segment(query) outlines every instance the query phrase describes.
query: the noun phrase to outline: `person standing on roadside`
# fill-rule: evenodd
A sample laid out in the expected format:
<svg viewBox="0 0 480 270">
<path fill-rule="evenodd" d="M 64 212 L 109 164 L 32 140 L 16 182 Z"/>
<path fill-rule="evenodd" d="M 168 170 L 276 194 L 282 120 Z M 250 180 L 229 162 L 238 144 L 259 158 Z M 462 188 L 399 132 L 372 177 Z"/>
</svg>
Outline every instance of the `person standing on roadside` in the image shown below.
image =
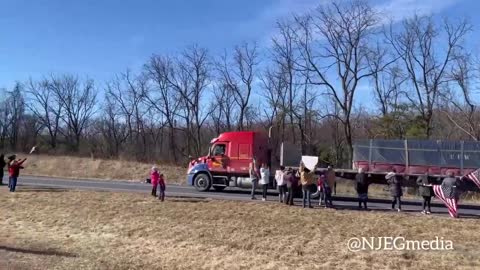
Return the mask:
<svg viewBox="0 0 480 270">
<path fill-rule="evenodd" d="M 9 174 L 8 183 L 8 188 L 10 189 L 11 184 L 10 169 L 10 165 L 14 160 L 17 157 L 14 155 L 12 155 L 7 158 L 8 159 L 7 164 L 7 169 Z"/>
<path fill-rule="evenodd" d="M 444 198 L 439 198 L 444 201 L 447 206 L 450 216 L 454 218 L 458 218 L 459 217 L 458 210 L 458 204 L 460 193 L 460 185 L 459 181 L 455 178 L 454 174 L 451 171 L 447 173 L 447 178 L 443 179 L 442 183 L 440 186 L 444 196 Z"/>
<path fill-rule="evenodd" d="M 359 209 L 362 209 L 362 203 L 364 206 L 365 210 L 367 210 L 368 193 L 368 189 L 369 185 L 367 177 L 362 168 L 359 168 L 358 173 L 356 176 L 356 189 L 358 196 L 358 201 Z"/>
<path fill-rule="evenodd" d="M 9 158 L 10 162 L 9 163 L 9 182 L 10 192 L 15 192 L 16 187 L 18 178 L 20 173 L 20 169 L 21 169 L 25 168 L 21 165 L 26 161 L 26 158 L 22 160 L 15 160 L 16 156 L 14 155 L 10 157 Z"/>
<path fill-rule="evenodd" d="M 328 187 L 330 188 L 330 197 L 333 189 L 335 194 L 336 194 L 336 177 L 335 172 L 331 166 L 328 166 L 327 169 L 326 178 Z M 333 206 L 333 201 L 332 204 Z"/>
<path fill-rule="evenodd" d="M 7 163 L 6 162 L 4 158 L 4 154 L 1 154 L 0 157 L 0 185 L 3 185 L 4 169 Z"/>
<path fill-rule="evenodd" d="M 287 198 L 285 203 L 288 205 L 294 205 L 293 201 L 294 197 L 294 190 L 297 186 L 298 185 L 297 180 L 293 172 L 292 168 L 288 168 L 286 173 L 285 176 L 285 180 L 287 188 Z"/>
<path fill-rule="evenodd" d="M 261 168 L 260 171 L 261 178 L 259 183 L 262 185 L 262 201 L 266 201 L 267 199 L 267 191 L 268 185 L 270 181 L 270 172 L 268 167 L 266 163 L 263 163 Z"/>
<path fill-rule="evenodd" d="M 431 214 L 431 199 L 434 194 L 432 184 L 429 179 L 429 176 L 427 171 L 424 175 L 418 177 L 416 182 L 419 187 L 419 195 L 422 196 L 423 200 L 422 206 L 423 206 L 422 214 Z"/>
<path fill-rule="evenodd" d="M 392 170 L 392 171 L 387 174 L 385 178 L 386 178 L 389 185 L 390 193 L 392 197 L 392 210 L 394 210 L 396 205 L 398 204 L 397 212 L 401 212 L 401 197 L 403 196 L 403 192 L 402 187 L 403 178 L 402 176 L 397 174 L 395 169 Z"/>
<path fill-rule="evenodd" d="M 151 175 L 150 175 L 152 187 L 151 195 L 154 197 L 158 196 L 157 195 L 157 186 L 159 181 L 160 175 L 157 168 L 154 165 L 151 170 Z"/>
<path fill-rule="evenodd" d="M 284 203 L 286 200 L 286 194 L 287 190 L 285 178 L 285 168 L 284 166 L 280 166 L 280 170 L 277 170 L 275 176 L 275 180 L 278 188 L 279 194 L 279 201 L 280 203 Z"/>
<path fill-rule="evenodd" d="M 259 177 L 258 172 L 256 166 L 256 162 L 254 158 L 253 158 L 249 165 L 249 172 L 250 178 L 252 185 L 251 194 L 251 198 L 252 200 L 256 200 L 255 193 L 258 183 Z"/>
<path fill-rule="evenodd" d="M 314 208 L 311 204 L 311 187 L 313 183 L 314 185 L 315 173 L 315 167 L 312 173 L 308 168 L 306 168 L 302 161 L 300 165 L 300 174 L 302 187 L 303 199 L 303 208 L 306 208 L 307 204 L 309 208 Z"/>
</svg>

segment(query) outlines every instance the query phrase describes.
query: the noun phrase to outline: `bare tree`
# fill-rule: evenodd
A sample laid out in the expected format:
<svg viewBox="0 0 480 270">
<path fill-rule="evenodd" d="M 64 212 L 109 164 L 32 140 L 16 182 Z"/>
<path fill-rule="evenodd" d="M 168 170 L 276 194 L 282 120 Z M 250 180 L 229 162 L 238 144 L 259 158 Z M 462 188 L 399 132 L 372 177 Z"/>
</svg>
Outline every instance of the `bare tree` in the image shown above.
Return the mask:
<svg viewBox="0 0 480 270">
<path fill-rule="evenodd" d="M 181 97 L 174 87 L 171 83 L 173 68 L 173 64 L 171 58 L 154 55 L 144 67 L 145 72 L 150 81 L 151 86 L 145 96 L 148 101 L 154 110 L 156 110 L 161 113 L 166 120 L 169 130 L 169 149 L 174 161 L 177 162 L 179 157 L 177 153 L 176 124 L 176 120 L 180 107 Z"/>
<path fill-rule="evenodd" d="M 248 108 L 253 89 L 254 80 L 256 79 L 257 67 L 259 63 L 257 48 L 257 44 L 250 45 L 246 43 L 241 46 L 236 46 L 232 61 L 229 61 L 228 56 L 226 53 L 217 64 L 217 68 L 220 75 L 220 80 L 224 86 L 228 87 L 229 92 L 233 95 L 234 100 L 238 107 L 238 118 L 237 129 L 242 131 L 245 127 L 245 115 Z"/>
<path fill-rule="evenodd" d="M 232 130 L 235 113 L 234 107 L 235 105 L 235 100 L 230 87 L 220 82 L 219 84 L 215 85 L 214 92 L 215 100 L 212 104 L 212 119 L 214 123 L 215 130 L 217 134 L 221 133 L 224 130 Z"/>
<path fill-rule="evenodd" d="M 207 50 L 194 46 L 185 51 L 180 58 L 176 59 L 173 69 L 172 76 L 168 78 L 168 82 L 175 90 L 181 99 L 180 106 L 183 113 L 179 114 L 182 118 L 187 127 L 186 142 L 187 140 L 186 151 L 182 151 L 185 156 L 189 156 L 192 148 L 194 154 L 198 156 L 201 154 L 202 146 L 202 134 L 201 130 L 205 122 L 212 112 L 212 107 L 201 104 L 210 84 L 211 74 L 211 66 Z"/>
<path fill-rule="evenodd" d="M 48 131 L 49 139 L 49 144 L 51 148 L 56 148 L 57 144 L 57 139 L 60 127 L 60 122 L 63 110 L 63 103 L 58 100 L 52 90 L 47 79 L 35 83 L 31 78 L 28 83 L 28 87 L 27 92 L 29 100 L 27 104 L 28 109 L 35 115 L 43 128 L 44 128 Z"/>
<path fill-rule="evenodd" d="M 461 44 L 463 38 L 470 31 L 471 27 L 465 20 L 457 24 L 450 23 L 448 20 L 444 20 L 442 30 L 434 24 L 432 17 L 421 16 L 417 16 L 404 21 L 402 30 L 397 33 L 395 33 L 391 25 L 387 38 L 398 56 L 402 61 L 408 77 L 409 85 L 414 92 L 406 96 L 421 116 L 425 127 L 425 134 L 428 139 L 432 133 L 432 121 L 435 106 L 441 93 L 442 86 L 449 80 L 447 72 L 456 58 L 456 52 L 462 49 Z"/>
<path fill-rule="evenodd" d="M 5 95 L 0 103 L 0 115 L 1 113 L 0 122 L 0 145 L 3 149 L 6 145 L 7 139 L 11 149 L 15 149 L 17 146 L 20 131 L 25 111 L 25 104 L 23 94 L 23 86 L 18 82 L 16 82 L 13 89 L 10 91 L 5 91 Z"/>
<path fill-rule="evenodd" d="M 391 65 L 386 68 L 385 69 L 386 63 L 394 63 L 399 57 L 390 55 L 388 49 L 383 47 L 378 43 L 372 51 L 369 57 L 368 56 L 369 69 L 372 74 L 370 78 L 374 96 L 379 106 L 380 112 L 383 117 L 387 116 L 391 112 L 395 110 L 400 101 L 401 96 L 403 93 L 401 89 L 402 85 L 406 80 L 406 77 L 401 68 L 397 65 Z"/>
<path fill-rule="evenodd" d="M 61 76 L 52 76 L 48 83 L 48 88 L 55 94 L 55 98 L 60 102 L 63 110 L 62 119 L 67 128 L 65 134 L 70 141 L 75 150 L 79 149 L 80 144 L 83 133 L 96 110 L 96 92 L 93 80 L 88 79 L 82 82 L 78 77 L 71 75 L 63 75 Z"/>
<path fill-rule="evenodd" d="M 297 41 L 301 49 L 301 53 L 305 63 L 302 67 L 305 71 L 312 72 L 307 81 L 313 85 L 325 90 L 326 94 L 332 98 L 339 108 L 339 112 L 336 116 L 342 123 L 349 154 L 349 158 L 351 162 L 353 149 L 353 135 L 351 118 L 355 95 L 360 82 L 372 76 L 372 72 L 369 68 L 368 59 L 372 51 L 370 47 L 371 39 L 379 22 L 378 14 L 371 8 L 367 2 L 355 0 L 351 2 L 334 3 L 319 7 L 315 15 L 303 17 L 297 17 L 296 21 L 300 28 Z M 383 70 L 387 63 L 378 70 Z"/>
<path fill-rule="evenodd" d="M 267 68 L 261 78 L 263 91 L 262 95 L 264 100 L 261 105 L 263 110 L 262 113 L 267 117 L 268 127 L 275 127 L 276 134 L 280 134 L 280 140 L 285 141 L 286 118 L 287 98 L 287 91 L 285 91 L 286 87 L 283 72 L 278 67 L 272 68 Z"/>
<path fill-rule="evenodd" d="M 452 80 L 447 84 L 448 90 L 441 94 L 444 102 L 443 112 L 456 127 L 472 139 L 477 141 L 480 140 L 480 127 L 478 124 L 480 120 L 480 113 L 477 104 L 474 100 L 472 88 L 475 87 L 478 77 L 475 73 L 479 71 L 473 65 L 470 55 L 462 55 L 455 58 L 451 69 L 448 73 Z"/>
<path fill-rule="evenodd" d="M 8 99 L 11 114 L 10 141 L 10 145 L 12 149 L 16 148 L 19 137 L 19 134 L 23 118 L 24 118 L 25 107 L 25 103 L 23 95 L 23 85 L 18 82 L 17 81 L 14 87 L 10 94 L 9 101 Z"/>
<path fill-rule="evenodd" d="M 141 158 L 147 156 L 147 134 L 145 124 L 145 115 L 148 110 L 147 106 L 145 106 L 145 98 L 147 86 L 147 82 L 146 77 L 132 74 L 128 69 L 126 72 L 116 77 L 116 79 L 107 84 L 107 97 L 113 99 L 119 108 L 121 114 L 124 118 L 128 131 L 128 140 L 131 147 L 130 152 L 134 153 Z"/>
<path fill-rule="evenodd" d="M 107 92 L 105 96 L 105 102 L 103 112 L 99 126 L 100 131 L 104 138 L 107 146 L 108 155 L 111 157 L 118 157 L 122 146 L 127 140 L 129 136 L 129 133 L 127 125 L 124 119 L 122 110 L 118 100 L 114 98 Z"/>
</svg>

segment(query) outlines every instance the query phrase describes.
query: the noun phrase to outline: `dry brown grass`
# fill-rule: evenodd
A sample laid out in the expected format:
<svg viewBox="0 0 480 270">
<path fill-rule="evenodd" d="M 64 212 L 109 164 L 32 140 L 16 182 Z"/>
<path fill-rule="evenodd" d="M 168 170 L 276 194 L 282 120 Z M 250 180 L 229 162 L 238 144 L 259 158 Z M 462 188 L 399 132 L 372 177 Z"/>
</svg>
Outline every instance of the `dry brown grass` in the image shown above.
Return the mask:
<svg viewBox="0 0 480 270">
<path fill-rule="evenodd" d="M 149 172 L 153 164 L 118 160 L 110 160 L 63 156 L 29 155 L 25 167 L 24 173 L 29 175 L 48 176 L 73 178 L 90 179 L 116 180 L 137 181 L 143 181 L 149 177 Z M 185 183 L 186 168 L 162 164 L 156 164 L 159 168 L 166 176 L 169 183 Z"/>
<path fill-rule="evenodd" d="M 22 188 L 19 193 L 9 194 L 3 189 L 0 193 L 0 229 L 0 268 L 27 269 L 328 269 L 480 269 L 480 236 L 477 232 L 479 221 L 468 219 L 453 220 L 441 217 L 430 217 L 407 214 L 293 208 L 277 204 L 229 201 L 167 199 L 166 203 L 161 203 L 147 195 L 123 193 L 37 190 Z M 349 238 L 359 236 L 401 236 L 414 240 L 433 239 L 437 236 L 454 241 L 455 251 L 376 251 L 353 253 L 347 250 L 346 243 Z"/>
</svg>

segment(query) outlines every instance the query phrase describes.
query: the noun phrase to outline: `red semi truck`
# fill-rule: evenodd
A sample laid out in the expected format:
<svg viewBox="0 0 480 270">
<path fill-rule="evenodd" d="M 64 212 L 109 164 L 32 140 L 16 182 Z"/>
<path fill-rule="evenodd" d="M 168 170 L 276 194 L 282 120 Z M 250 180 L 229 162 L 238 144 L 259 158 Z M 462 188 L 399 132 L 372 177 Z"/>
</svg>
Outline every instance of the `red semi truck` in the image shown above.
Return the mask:
<svg viewBox="0 0 480 270">
<path fill-rule="evenodd" d="M 355 143 L 354 148 L 352 169 L 334 169 L 337 176 L 346 179 L 355 179 L 359 167 L 363 168 L 372 183 L 386 184 L 385 175 L 393 169 L 405 176 L 405 186 L 415 186 L 416 177 L 428 171 L 431 177 L 439 182 L 449 171 L 460 178 L 468 173 L 480 168 L 480 142 L 462 142 L 417 140 L 362 140 Z M 212 187 L 219 192 L 227 187 L 252 188 L 248 170 L 251 161 L 254 156 L 258 166 L 264 163 L 268 164 L 273 173 L 276 168 L 272 168 L 272 152 L 268 136 L 261 132 L 242 131 L 238 132 L 225 132 L 212 140 L 208 155 L 193 160 L 189 163 L 187 179 L 188 184 L 193 186 L 200 191 L 209 191 Z M 295 168 L 301 160 L 301 154 L 293 148 L 283 153 L 283 144 L 282 142 L 279 165 L 284 165 Z M 466 190 L 480 191 L 478 187 L 471 181 L 464 181 Z M 326 169 L 321 167 L 316 172 L 322 174 Z M 270 189 L 275 187 L 274 181 L 270 181 Z M 286 163 L 284 157 L 288 157 L 290 161 Z"/>
<path fill-rule="evenodd" d="M 208 155 L 192 160 L 189 165 L 187 178 L 189 185 L 193 185 L 198 191 L 208 191 L 212 186 L 215 190 L 220 191 L 229 186 L 245 188 L 251 187 L 251 183 L 249 177 L 249 164 L 254 156 L 258 165 L 266 163 L 270 166 L 271 162 L 270 158 L 271 154 L 268 137 L 264 134 L 259 132 L 243 131 L 241 132 L 226 132 L 211 140 L 211 144 Z"/>
</svg>

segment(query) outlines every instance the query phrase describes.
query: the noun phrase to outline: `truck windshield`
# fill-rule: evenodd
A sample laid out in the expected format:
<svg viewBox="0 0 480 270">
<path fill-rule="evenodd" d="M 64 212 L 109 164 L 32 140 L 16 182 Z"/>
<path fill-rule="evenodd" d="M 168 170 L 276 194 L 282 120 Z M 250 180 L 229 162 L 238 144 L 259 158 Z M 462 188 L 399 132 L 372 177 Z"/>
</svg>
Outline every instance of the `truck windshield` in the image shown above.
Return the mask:
<svg viewBox="0 0 480 270">
<path fill-rule="evenodd" d="M 220 156 L 225 155 L 226 145 L 224 144 L 216 144 L 212 146 L 211 154 L 212 152 L 213 156 Z"/>
</svg>

